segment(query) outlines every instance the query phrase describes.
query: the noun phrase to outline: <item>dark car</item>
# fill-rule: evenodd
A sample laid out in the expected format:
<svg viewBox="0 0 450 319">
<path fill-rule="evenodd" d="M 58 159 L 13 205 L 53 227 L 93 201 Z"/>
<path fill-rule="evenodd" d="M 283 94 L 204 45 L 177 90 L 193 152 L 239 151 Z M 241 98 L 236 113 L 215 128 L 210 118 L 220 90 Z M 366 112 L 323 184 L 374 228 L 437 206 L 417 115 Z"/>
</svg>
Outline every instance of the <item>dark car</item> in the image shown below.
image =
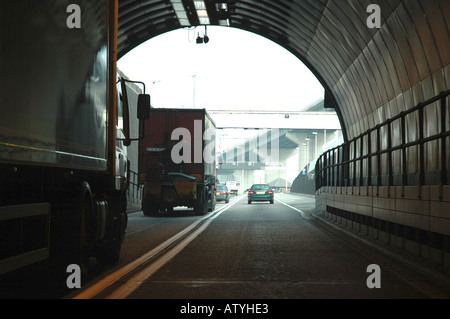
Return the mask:
<svg viewBox="0 0 450 319">
<path fill-rule="evenodd" d="M 227 186 L 222 184 L 220 184 L 216 186 L 216 200 L 217 202 L 221 201 L 225 201 L 225 203 L 229 203 L 229 200 L 230 194 Z"/>
<path fill-rule="evenodd" d="M 271 187 L 267 184 L 254 184 L 248 191 L 248 204 L 250 204 L 254 201 L 269 201 L 272 205 L 274 202 L 274 193 Z"/>
</svg>

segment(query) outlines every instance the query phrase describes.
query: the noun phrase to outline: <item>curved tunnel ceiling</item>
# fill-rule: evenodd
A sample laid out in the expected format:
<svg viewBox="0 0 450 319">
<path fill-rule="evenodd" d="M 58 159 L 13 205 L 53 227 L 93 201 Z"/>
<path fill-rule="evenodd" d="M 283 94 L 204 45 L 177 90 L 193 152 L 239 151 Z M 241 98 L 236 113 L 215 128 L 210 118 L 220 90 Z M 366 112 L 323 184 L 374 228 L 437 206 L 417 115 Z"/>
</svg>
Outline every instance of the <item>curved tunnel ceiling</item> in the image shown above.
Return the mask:
<svg viewBox="0 0 450 319">
<path fill-rule="evenodd" d="M 201 25 L 223 25 L 243 29 L 263 36 L 279 44 L 294 54 L 315 74 L 326 90 L 326 104 L 337 109 L 346 138 L 351 139 L 391 117 L 448 89 L 450 82 L 450 42 L 449 35 L 450 13 L 450 0 L 264 0 L 260 1 L 244 0 L 200 0 L 119 0 L 118 58 L 122 56 L 137 46 L 153 37 L 176 29 Z M 369 28 L 366 21 L 373 12 L 367 10 L 370 3 L 379 5 L 381 16 L 381 28 Z M 413 118 L 409 126 L 416 125 Z"/>
</svg>

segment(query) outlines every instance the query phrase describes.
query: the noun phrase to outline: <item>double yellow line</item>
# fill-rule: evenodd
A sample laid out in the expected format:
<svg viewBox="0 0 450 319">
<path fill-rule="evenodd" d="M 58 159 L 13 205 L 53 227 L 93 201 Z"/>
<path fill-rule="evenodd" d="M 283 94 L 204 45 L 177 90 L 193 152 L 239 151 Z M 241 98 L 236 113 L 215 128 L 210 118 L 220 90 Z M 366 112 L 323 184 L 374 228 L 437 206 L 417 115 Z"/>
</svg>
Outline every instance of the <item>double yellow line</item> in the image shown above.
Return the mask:
<svg viewBox="0 0 450 319">
<path fill-rule="evenodd" d="M 196 221 L 186 228 L 139 258 L 109 275 L 95 284 L 74 297 L 73 299 L 92 299 L 125 276 L 129 274 L 143 264 L 168 249 L 168 251 L 145 268 L 134 275 L 127 281 L 105 298 L 108 299 L 125 299 L 130 295 L 147 279 L 172 259 L 207 228 L 213 220 L 236 204 L 240 200 L 236 200 L 231 203 L 212 213 Z M 187 237 L 170 249 L 170 247 L 186 235 Z"/>
</svg>

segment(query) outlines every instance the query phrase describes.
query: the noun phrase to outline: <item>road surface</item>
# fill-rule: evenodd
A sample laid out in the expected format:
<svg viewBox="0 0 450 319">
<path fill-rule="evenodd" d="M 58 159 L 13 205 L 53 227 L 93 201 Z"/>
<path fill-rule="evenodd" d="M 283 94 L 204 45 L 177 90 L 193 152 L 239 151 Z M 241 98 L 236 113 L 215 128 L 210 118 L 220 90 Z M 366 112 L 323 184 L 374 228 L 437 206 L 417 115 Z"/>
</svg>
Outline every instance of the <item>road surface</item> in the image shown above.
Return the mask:
<svg viewBox="0 0 450 319">
<path fill-rule="evenodd" d="M 38 275 L 42 269 L 27 270 L 26 276 L 11 275 L 2 281 L 2 297 L 47 298 L 122 299 L 234 300 L 327 299 L 404 299 L 449 298 L 450 290 L 444 284 L 412 269 L 369 244 L 315 216 L 314 197 L 290 194 L 276 194 L 275 203 L 247 203 L 245 195 L 232 198 L 230 204 L 218 203 L 214 211 L 203 217 L 194 216 L 190 210 L 179 208 L 171 216 L 145 217 L 140 211 L 129 214 L 129 225 L 119 263 L 114 267 L 94 269 L 91 276 L 83 280 L 81 288 L 68 289 L 65 282 L 71 273 Z M 202 311 L 191 302 L 183 311 Z M 224 312 L 227 304 L 215 305 L 216 311 Z M 65 286 L 61 290 L 55 289 L 59 285 Z"/>
</svg>

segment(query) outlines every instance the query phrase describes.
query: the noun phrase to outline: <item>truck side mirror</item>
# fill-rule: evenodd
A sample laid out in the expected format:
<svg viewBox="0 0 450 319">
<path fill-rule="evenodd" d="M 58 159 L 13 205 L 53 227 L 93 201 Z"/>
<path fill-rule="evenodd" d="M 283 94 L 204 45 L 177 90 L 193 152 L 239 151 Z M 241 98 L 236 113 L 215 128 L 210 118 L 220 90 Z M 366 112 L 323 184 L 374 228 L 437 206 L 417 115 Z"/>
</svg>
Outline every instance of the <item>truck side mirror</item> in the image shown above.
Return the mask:
<svg viewBox="0 0 450 319">
<path fill-rule="evenodd" d="M 139 94 L 138 98 L 137 115 L 138 119 L 141 120 L 148 120 L 150 117 L 150 110 L 151 106 L 150 101 L 150 95 L 148 94 Z"/>
<path fill-rule="evenodd" d="M 124 146 L 130 146 L 131 144 L 130 134 L 129 119 L 129 110 L 128 97 L 126 84 L 125 80 L 122 78 L 120 79 L 121 85 L 121 90 L 123 101 L 122 99 L 123 105 L 123 118 L 124 116 L 123 125 L 123 132 L 125 137 L 123 141 Z"/>
</svg>

